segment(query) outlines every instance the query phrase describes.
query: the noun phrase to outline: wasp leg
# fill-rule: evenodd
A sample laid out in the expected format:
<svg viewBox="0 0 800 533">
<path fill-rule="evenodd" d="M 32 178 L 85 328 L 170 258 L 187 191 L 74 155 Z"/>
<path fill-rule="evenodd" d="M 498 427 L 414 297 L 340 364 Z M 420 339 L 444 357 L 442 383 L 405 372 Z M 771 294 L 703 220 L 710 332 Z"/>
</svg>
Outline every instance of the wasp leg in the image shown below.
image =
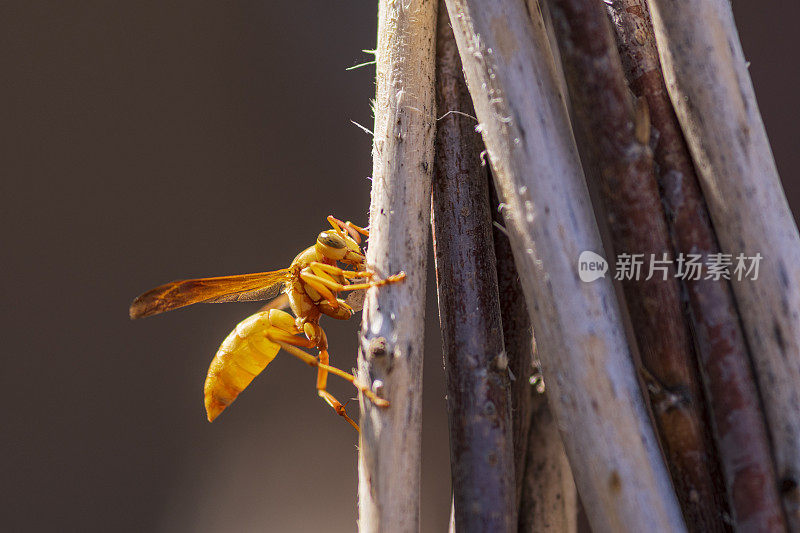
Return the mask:
<svg viewBox="0 0 800 533">
<path fill-rule="evenodd" d="M 345 283 L 348 278 L 357 277 L 372 277 L 373 274 L 360 271 L 352 271 L 344 270 L 337 266 L 328 264 L 321 262 L 315 261 L 308 264 L 300 273 L 300 278 L 306 282 L 307 287 L 313 288 L 319 295 L 327 301 L 331 308 L 339 306 L 336 296 L 330 287 L 330 283 L 341 285 Z M 308 279 L 325 280 L 326 283 L 319 283 L 309 282 Z"/>
<path fill-rule="evenodd" d="M 307 272 L 300 272 L 301 279 L 323 295 L 333 307 L 337 305 L 333 292 L 364 289 L 381 286 L 403 280 L 407 275 L 403 272 L 393 275 L 381 280 L 369 281 L 364 283 L 350 284 L 344 285 L 333 280 Z M 326 293 L 331 296 L 327 297 Z"/>
<path fill-rule="evenodd" d="M 358 383 L 353 375 L 335 367 L 322 363 L 315 357 L 297 347 L 297 343 L 304 347 L 306 340 L 297 337 L 293 337 L 277 332 L 273 332 L 268 334 L 269 339 L 279 345 L 288 353 L 296 357 L 310 366 L 320 368 L 349 382 L 361 393 L 379 407 L 388 407 L 390 402 L 375 395 L 370 389 Z"/>
<path fill-rule="evenodd" d="M 327 390 L 327 380 L 328 372 L 320 366 L 318 369 L 316 388 L 319 396 L 335 410 L 339 415 L 343 417 L 358 431 L 360 431 L 358 426 L 347 414 L 344 406 L 331 394 Z M 329 360 L 329 355 L 326 349 L 322 349 L 319 354 L 319 360 L 321 365 L 328 366 Z"/>
<path fill-rule="evenodd" d="M 331 215 L 327 217 L 328 222 L 337 230 L 341 229 L 346 230 L 357 243 L 360 243 L 360 238 L 359 234 L 369 236 L 369 231 L 348 221 L 344 222 Z"/>
<path fill-rule="evenodd" d="M 395 274 L 383 279 L 361 283 L 345 285 L 339 290 L 344 291 L 367 289 L 371 287 L 377 287 L 401 281 L 406 277 L 406 273 L 402 271 L 397 274 Z"/>
<path fill-rule="evenodd" d="M 351 223 L 350 221 L 347 221 L 346 224 L 348 228 L 351 228 L 357 232 L 363 235 L 368 237 L 369 235 L 369 230 Z"/>
<path fill-rule="evenodd" d="M 309 339 L 316 343 L 317 348 L 319 351 L 319 359 L 320 365 L 317 370 L 317 383 L 316 387 L 320 396 L 324 398 L 327 402 L 332 407 L 342 416 L 347 416 L 344 414 L 344 408 L 337 408 L 338 401 L 334 405 L 321 391 L 326 391 L 328 372 L 325 367 L 329 365 L 329 360 L 327 336 L 324 331 L 317 322 L 308 322 L 303 325 L 304 332 Z"/>
<path fill-rule="evenodd" d="M 343 236 L 348 235 L 359 245 L 361 240 L 359 233 L 354 230 L 347 227 L 347 223 L 343 222 L 336 218 L 330 215 L 326 218 L 334 230 L 338 233 Z"/>
<path fill-rule="evenodd" d="M 352 317 L 353 313 L 353 308 L 345 301 L 341 299 L 337 299 L 337 306 L 331 306 L 327 301 L 323 301 L 318 304 L 319 310 L 325 315 L 338 320 L 346 320 Z"/>
<path fill-rule="evenodd" d="M 329 289 L 330 284 L 337 285 L 341 285 L 334 282 L 313 274 L 301 272 L 300 277 L 303 282 L 318 292 L 321 297 L 332 307 L 338 307 L 338 300 L 335 294 Z"/>
<path fill-rule="evenodd" d="M 341 286 L 348 287 L 353 283 L 347 283 L 350 278 L 358 278 L 369 279 L 374 277 L 374 273 L 366 271 L 356 271 L 344 270 L 335 265 L 331 265 L 320 262 L 311 262 L 300 274 L 300 278 L 305 282 L 307 286 L 314 289 L 320 296 L 326 300 L 328 306 L 335 309 L 342 304 L 342 300 L 338 300 L 335 293 L 339 289 L 333 288 Z"/>
<path fill-rule="evenodd" d="M 267 332 L 267 338 L 280 346 L 286 351 L 310 365 L 318 368 L 317 387 L 323 391 L 326 387 L 328 373 L 334 374 L 349 382 L 374 403 L 379 406 L 384 407 L 389 405 L 388 401 L 378 397 L 369 389 L 357 383 L 353 375 L 337 368 L 329 365 L 329 356 L 327 350 L 327 338 L 324 331 L 317 323 L 305 322 L 303 331 L 308 338 L 306 339 L 296 336 L 300 331 L 291 320 L 291 315 L 282 311 L 272 310 L 269 315 L 271 326 Z M 319 359 L 296 347 L 316 347 L 321 351 Z"/>
<path fill-rule="evenodd" d="M 317 394 L 340 416 L 349 422 L 359 432 L 358 425 L 347 414 L 344 405 L 331 394 L 328 390 L 328 369 L 333 368 L 329 365 L 330 361 L 330 357 L 328 354 L 328 338 L 324 331 L 318 324 L 307 322 L 303 327 L 307 336 L 316 343 L 319 350 L 319 365 L 317 365 Z M 352 383 L 358 390 L 362 391 L 367 395 L 374 397 L 371 391 L 356 384 L 355 378 L 348 373 L 346 378 L 340 374 L 339 375 Z"/>
<path fill-rule="evenodd" d="M 325 390 L 318 389 L 319 396 L 329 405 L 333 408 L 335 412 L 341 416 L 356 429 L 355 430 L 360 432 L 360 429 L 357 423 L 349 417 L 343 404 L 340 403 L 335 397 Z"/>
<path fill-rule="evenodd" d="M 328 274 L 335 282 L 335 277 L 342 277 L 346 279 L 357 278 L 370 279 L 374 277 L 376 273 L 365 270 L 346 270 L 337 266 L 315 261 L 310 263 L 308 267 L 314 274 L 319 275 L 322 273 Z"/>
<path fill-rule="evenodd" d="M 283 336 L 279 334 L 274 336 L 270 335 L 270 339 L 278 344 L 287 352 L 313 367 L 317 367 L 324 370 L 328 373 L 336 375 L 350 382 L 362 393 L 376 405 L 380 407 L 389 407 L 389 402 L 376 396 L 368 389 L 355 382 L 354 376 L 337 368 L 321 362 L 316 358 L 293 345 L 288 342 L 290 339 L 278 338 Z M 357 430 L 359 430 L 358 426 L 347 414 L 343 406 L 335 397 L 325 390 L 326 382 L 322 383 L 322 388 L 320 388 L 320 377 L 318 373 L 318 381 L 317 383 L 318 395 L 336 411 L 341 416 L 347 420 Z M 296 341 L 300 339 L 294 338 L 291 340 Z"/>
<path fill-rule="evenodd" d="M 358 272 L 345 270 L 337 266 L 317 261 L 312 261 L 302 271 L 313 274 L 330 280 L 336 282 L 337 279 L 342 281 Z"/>
<path fill-rule="evenodd" d="M 305 339 L 289 336 L 282 332 L 278 331 L 268 333 L 268 338 L 272 341 L 277 343 L 283 349 L 311 366 L 318 368 L 318 374 L 317 383 L 318 395 L 359 432 L 359 426 L 348 416 L 344 407 L 338 400 L 325 390 L 328 372 L 338 375 L 343 377 L 355 385 L 353 376 L 336 368 L 331 367 L 327 364 L 328 360 L 327 352 L 320 352 L 325 354 L 324 361 L 322 362 L 313 356 L 298 348 L 293 344 L 299 342 L 310 342 Z M 363 388 L 356 385 L 360 390 Z"/>
</svg>

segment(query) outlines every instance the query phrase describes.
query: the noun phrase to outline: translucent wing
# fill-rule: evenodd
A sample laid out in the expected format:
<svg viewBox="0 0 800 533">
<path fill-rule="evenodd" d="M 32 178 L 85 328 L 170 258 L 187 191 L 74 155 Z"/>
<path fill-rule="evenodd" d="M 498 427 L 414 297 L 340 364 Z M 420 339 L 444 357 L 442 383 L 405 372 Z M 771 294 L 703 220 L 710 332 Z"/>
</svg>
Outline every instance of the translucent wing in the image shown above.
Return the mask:
<svg viewBox="0 0 800 533">
<path fill-rule="evenodd" d="M 360 290 L 354 290 L 349 292 L 345 300 L 346 303 L 351 307 L 354 312 L 358 312 L 362 310 L 366 294 L 366 290 L 362 289 Z"/>
<path fill-rule="evenodd" d="M 359 290 L 349 291 L 344 301 L 351 307 L 354 312 L 358 312 L 362 310 L 364 301 L 366 294 L 366 290 Z M 268 311 L 274 309 L 286 309 L 290 307 L 289 298 L 287 294 L 283 293 L 272 300 L 259 309 L 259 311 Z M 363 280 L 354 280 L 358 282 Z"/>
<path fill-rule="evenodd" d="M 260 312 L 275 309 L 281 310 L 286 309 L 290 307 L 290 303 L 288 295 L 284 293 L 278 296 L 270 301 L 258 310 Z"/>
<path fill-rule="evenodd" d="M 278 295 L 289 278 L 289 268 L 276 271 L 239 275 L 174 281 L 152 289 L 137 297 L 130 306 L 129 313 L 132 320 L 161 313 L 196 303 L 218 303 L 242 301 L 254 301 L 271 299 Z"/>
</svg>

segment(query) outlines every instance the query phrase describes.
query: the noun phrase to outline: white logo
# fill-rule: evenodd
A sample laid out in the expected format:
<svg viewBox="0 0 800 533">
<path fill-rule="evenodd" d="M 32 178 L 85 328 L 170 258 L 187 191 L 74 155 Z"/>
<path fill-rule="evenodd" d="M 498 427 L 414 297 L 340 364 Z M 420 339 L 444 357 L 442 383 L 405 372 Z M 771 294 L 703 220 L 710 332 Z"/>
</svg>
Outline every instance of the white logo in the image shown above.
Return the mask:
<svg viewBox="0 0 800 533">
<path fill-rule="evenodd" d="M 591 282 L 604 277 L 608 269 L 608 263 L 603 257 L 591 251 L 586 250 L 581 253 L 578 260 L 578 272 L 580 279 L 584 282 Z"/>
</svg>

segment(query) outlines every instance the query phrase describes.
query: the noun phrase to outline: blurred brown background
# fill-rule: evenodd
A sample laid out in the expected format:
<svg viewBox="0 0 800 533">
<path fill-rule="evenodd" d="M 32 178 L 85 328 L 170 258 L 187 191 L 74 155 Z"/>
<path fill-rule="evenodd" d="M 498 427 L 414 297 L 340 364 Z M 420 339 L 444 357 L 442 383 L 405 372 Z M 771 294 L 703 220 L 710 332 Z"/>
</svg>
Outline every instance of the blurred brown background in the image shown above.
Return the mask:
<svg viewBox="0 0 800 533">
<path fill-rule="evenodd" d="M 372 66 L 348 72 L 344 68 L 371 59 L 360 50 L 375 47 L 376 3 L 359 1 L 285 2 L 31 2 L 0 3 L 0 65 L 2 69 L 2 165 L 0 231 L 3 306 L 2 437 L 0 444 L 1 516 L 3 530 L 122 531 L 353 531 L 356 526 L 356 433 L 315 396 L 313 371 L 288 356 L 279 357 L 215 424 L 206 423 L 201 388 L 212 353 L 234 324 L 255 310 L 257 305 L 200 306 L 133 323 L 127 319 L 127 304 L 140 291 L 174 278 L 281 269 L 322 230 L 327 213 L 367 224 L 371 138 L 348 122 L 352 119 L 371 128 Z M 773 6 L 738 0 L 734 4 L 743 43 L 779 168 L 795 213 L 800 213 L 797 93 L 800 89 L 796 3 Z M 445 531 L 450 503 L 447 428 L 435 294 L 429 286 L 426 368 L 422 518 L 423 531 Z M 354 366 L 357 320 L 327 325 L 334 362 L 345 369 Z M 333 390 L 341 399 L 353 395 L 349 388 L 334 382 Z"/>
</svg>

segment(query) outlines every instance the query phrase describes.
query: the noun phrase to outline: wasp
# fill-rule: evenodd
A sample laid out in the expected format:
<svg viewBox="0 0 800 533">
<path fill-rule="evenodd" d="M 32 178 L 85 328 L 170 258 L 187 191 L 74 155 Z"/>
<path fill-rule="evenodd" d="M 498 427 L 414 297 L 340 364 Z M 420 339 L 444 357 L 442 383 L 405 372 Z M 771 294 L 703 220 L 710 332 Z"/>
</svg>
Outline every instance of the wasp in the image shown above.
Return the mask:
<svg viewBox="0 0 800 533">
<path fill-rule="evenodd" d="M 261 310 L 240 322 L 222 343 L 210 365 L 204 387 L 204 399 L 208 421 L 213 421 L 251 382 L 276 356 L 281 349 L 317 369 L 316 387 L 319 396 L 358 431 L 358 425 L 347 415 L 344 405 L 326 390 L 328 374 L 333 374 L 350 382 L 366 397 L 378 406 L 387 407 L 388 402 L 357 382 L 353 375 L 330 365 L 326 334 L 319 324 L 322 314 L 342 321 L 348 319 L 361 307 L 358 298 L 366 289 L 401 281 L 406 277 L 404 271 L 381 280 L 367 268 L 360 235 L 369 236 L 368 229 L 328 216 L 332 229 L 320 232 L 315 243 L 298 254 L 288 268 L 269 272 L 173 281 L 150 290 L 137 297 L 130 306 L 129 315 L 134 320 L 198 303 L 217 303 L 247 301 L 272 300 Z M 341 299 L 339 293 L 349 290 L 355 298 Z M 286 305 L 290 307 L 295 317 L 279 308 Z M 317 357 L 301 348 L 318 350 Z"/>
</svg>

